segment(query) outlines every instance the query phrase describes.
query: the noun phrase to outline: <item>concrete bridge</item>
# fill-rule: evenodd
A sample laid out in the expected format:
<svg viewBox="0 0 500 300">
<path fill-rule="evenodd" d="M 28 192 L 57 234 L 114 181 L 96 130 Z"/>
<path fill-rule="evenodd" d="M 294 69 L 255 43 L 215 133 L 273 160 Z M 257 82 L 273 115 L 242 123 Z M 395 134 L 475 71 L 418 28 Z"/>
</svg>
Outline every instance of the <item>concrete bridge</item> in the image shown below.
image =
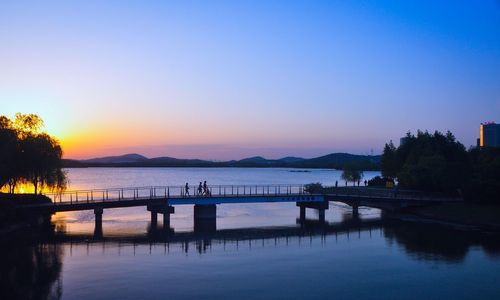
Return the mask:
<svg viewBox="0 0 500 300">
<path fill-rule="evenodd" d="M 163 215 L 163 228 L 170 231 L 170 214 L 175 213 L 175 205 L 194 205 L 194 224 L 195 230 L 205 229 L 209 231 L 216 230 L 216 205 L 227 204 L 289 202 L 296 203 L 300 210 L 300 220 L 306 220 L 306 208 L 318 210 L 319 222 L 325 222 L 325 212 L 329 207 L 329 201 L 343 202 L 353 207 L 353 215 L 358 215 L 358 206 L 365 206 L 389 210 L 395 210 L 411 207 L 447 202 L 463 201 L 459 198 L 451 198 L 438 195 L 432 195 L 411 191 L 401 191 L 361 187 L 356 188 L 352 187 L 325 188 L 315 191 L 306 191 L 306 185 L 219 185 L 209 187 L 208 192 L 198 194 L 195 186 L 191 186 L 189 190 L 191 194 L 187 194 L 184 186 L 166 186 L 123 188 L 68 191 L 45 195 L 52 199 L 51 203 L 25 205 L 21 209 L 43 214 L 50 214 L 66 211 L 93 210 L 95 215 L 95 232 L 97 236 L 102 234 L 102 216 L 105 209 L 144 206 L 151 212 L 151 226 L 157 228 L 158 214 Z"/>
<path fill-rule="evenodd" d="M 151 214 L 151 225 L 156 228 L 158 221 L 158 214 L 163 215 L 163 229 L 170 229 L 170 214 L 175 213 L 175 205 L 194 205 L 194 224 L 197 229 L 205 228 L 209 231 L 216 227 L 216 205 L 227 204 L 256 203 L 289 202 L 296 203 L 301 209 L 301 215 L 305 216 L 305 207 L 320 210 L 320 220 L 324 220 L 324 211 L 328 208 L 328 204 L 325 200 L 324 195 L 307 193 L 302 185 L 219 185 L 210 187 L 206 193 L 197 193 L 195 185 L 188 190 L 192 193 L 187 194 L 184 186 L 165 186 L 122 188 L 67 191 L 51 194 L 45 194 L 53 201 L 49 203 L 24 205 L 20 209 L 45 214 L 52 214 L 57 212 L 87 210 L 93 210 L 95 215 L 95 229 L 96 233 L 102 232 L 102 216 L 105 209 L 145 206 Z"/>
<path fill-rule="evenodd" d="M 391 211 L 397 211 L 407 208 L 432 205 L 444 203 L 459 202 L 463 202 L 463 198 L 459 197 L 453 197 L 437 193 L 428 193 L 420 191 L 392 189 L 371 187 L 327 187 L 322 190 L 322 193 L 325 197 L 325 201 L 332 201 L 345 203 L 353 208 L 353 215 L 358 215 L 358 208 L 361 206 L 376 208 Z"/>
</svg>

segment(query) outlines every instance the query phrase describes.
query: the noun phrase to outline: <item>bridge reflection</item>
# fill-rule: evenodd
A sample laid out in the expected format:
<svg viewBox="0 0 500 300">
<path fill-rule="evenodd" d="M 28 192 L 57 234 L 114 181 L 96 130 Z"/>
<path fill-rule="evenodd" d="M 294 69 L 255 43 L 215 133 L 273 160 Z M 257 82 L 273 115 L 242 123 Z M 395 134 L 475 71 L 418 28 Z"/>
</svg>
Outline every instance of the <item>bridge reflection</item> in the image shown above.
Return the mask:
<svg viewBox="0 0 500 300">
<path fill-rule="evenodd" d="M 172 252 L 198 253 L 208 255 L 213 251 L 247 249 L 304 245 L 319 246 L 333 242 L 344 243 L 372 238 L 376 241 L 383 237 L 389 246 L 393 245 L 412 259 L 427 263 L 462 264 L 471 249 L 481 248 L 487 256 L 493 259 L 500 259 L 500 235 L 460 230 L 448 226 L 404 220 L 398 217 L 384 213 L 380 219 L 361 219 L 346 213 L 342 222 L 334 223 L 323 222 L 316 220 L 297 220 L 297 226 L 257 228 L 206 230 L 187 232 L 179 232 L 155 230 L 142 234 L 133 234 L 122 236 L 104 236 L 97 238 L 91 234 L 66 234 L 55 231 L 47 232 L 41 236 L 12 239 L 2 244 L 0 251 L 0 299 L 57 299 L 61 297 L 62 291 L 60 278 L 64 257 L 78 251 L 80 256 L 86 250 L 88 255 L 125 255 L 136 254 L 167 255 Z"/>
<path fill-rule="evenodd" d="M 263 247 L 305 243 L 310 242 L 325 241 L 332 238 L 346 240 L 364 238 L 374 235 L 384 237 L 388 244 L 398 245 L 405 253 L 416 260 L 433 261 L 444 261 L 450 263 L 458 263 L 463 261 L 471 246 L 481 246 L 488 255 L 500 259 L 500 241 L 498 233 L 490 235 L 460 230 L 444 225 L 423 223 L 418 221 L 406 221 L 401 219 L 399 215 L 393 215 L 389 213 L 383 213 L 381 218 L 369 219 L 363 219 L 351 214 L 344 215 L 342 221 L 333 223 L 324 221 L 296 218 L 296 226 L 281 226 L 254 228 L 230 229 L 222 229 L 216 230 L 212 223 L 207 227 L 199 227 L 189 232 L 176 232 L 159 228 L 149 228 L 146 234 L 131 234 L 115 236 L 98 236 L 90 234 L 68 234 L 56 231 L 46 237 L 43 243 L 67 244 L 71 246 L 87 245 L 88 247 L 101 246 L 103 251 L 121 251 L 122 248 L 149 245 L 151 249 L 161 248 L 166 254 L 171 247 L 181 248 L 186 253 L 194 249 L 201 254 L 210 250 L 213 245 L 221 245 L 236 248 L 245 247 L 249 248 L 261 246 Z M 107 249 L 106 245 L 113 246 Z"/>
<path fill-rule="evenodd" d="M 172 229 L 166 230 L 149 225 L 148 229 L 146 234 L 134 233 L 136 234 L 103 236 L 101 231 L 93 234 L 68 234 L 61 232 L 61 228 L 48 237 L 45 242 L 79 244 L 110 244 L 114 243 L 122 246 L 152 244 L 181 244 L 187 252 L 191 244 L 195 244 L 200 253 L 205 252 L 211 244 L 220 244 L 245 242 L 249 245 L 264 241 L 271 242 L 275 244 L 286 243 L 292 240 L 301 240 L 305 238 L 324 237 L 331 235 L 347 235 L 358 234 L 362 231 L 382 230 L 383 221 L 379 219 L 364 220 L 359 218 L 352 218 L 348 215 L 342 222 L 332 223 L 319 220 L 302 219 L 296 218 L 297 226 L 278 226 L 257 228 L 225 229 L 216 230 L 215 224 L 197 224 L 191 232 L 176 232 Z"/>
</svg>

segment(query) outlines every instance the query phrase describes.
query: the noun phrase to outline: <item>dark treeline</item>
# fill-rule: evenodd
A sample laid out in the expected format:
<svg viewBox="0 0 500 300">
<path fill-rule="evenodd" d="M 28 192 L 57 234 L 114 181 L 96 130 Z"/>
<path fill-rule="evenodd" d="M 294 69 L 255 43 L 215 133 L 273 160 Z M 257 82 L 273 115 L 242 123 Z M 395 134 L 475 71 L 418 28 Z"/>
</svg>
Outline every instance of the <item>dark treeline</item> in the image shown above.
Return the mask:
<svg viewBox="0 0 500 300">
<path fill-rule="evenodd" d="M 380 162 L 381 156 L 356 155 L 344 153 L 334 153 L 324 156 L 310 159 L 296 158 L 291 159 L 287 158 L 271 160 L 260 157 L 256 157 L 239 160 L 217 162 L 197 159 L 180 159 L 169 157 L 145 158 L 137 159 L 137 161 L 121 161 L 124 156 L 112 157 L 108 160 L 102 159 L 96 159 L 83 161 L 73 160 L 63 160 L 64 167 L 72 168 L 85 167 L 243 167 L 274 168 L 278 167 L 291 168 L 320 168 L 343 169 L 346 164 L 353 165 L 362 170 L 380 170 Z M 133 154 L 125 156 L 138 156 Z"/>
<path fill-rule="evenodd" d="M 5 116 L 0 116 L 0 189 L 7 188 L 9 193 L 13 193 L 19 184 L 32 184 L 35 194 L 41 192 L 43 188 L 58 189 L 63 189 L 66 185 L 66 177 L 62 167 L 62 150 L 58 141 L 46 133 L 40 131 L 43 126 L 43 121 L 39 116 L 32 114 L 22 114 L 18 113 L 13 120 Z"/>
<path fill-rule="evenodd" d="M 385 145 L 381 163 L 381 170 L 384 177 L 391 179 L 397 179 L 399 185 L 406 188 L 457 195 L 463 195 L 467 201 L 500 203 L 500 149 L 488 148 L 472 148 L 467 151 L 463 145 L 457 141 L 451 131 L 444 134 L 437 131 L 433 134 L 426 132 L 418 131 L 416 135 L 409 133 L 402 139 L 402 143 L 397 149 L 392 142 Z"/>
</svg>

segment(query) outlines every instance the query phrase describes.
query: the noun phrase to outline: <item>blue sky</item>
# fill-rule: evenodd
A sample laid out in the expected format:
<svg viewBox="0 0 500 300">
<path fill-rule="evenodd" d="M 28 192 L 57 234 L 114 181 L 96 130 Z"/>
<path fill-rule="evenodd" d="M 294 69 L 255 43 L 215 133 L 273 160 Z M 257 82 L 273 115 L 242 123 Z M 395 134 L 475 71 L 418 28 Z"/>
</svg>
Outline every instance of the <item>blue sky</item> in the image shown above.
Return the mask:
<svg viewBox="0 0 500 300">
<path fill-rule="evenodd" d="M 272 157 L 294 155 L 307 157 L 339 151 L 367 154 L 373 149 L 378 154 L 389 139 L 397 140 L 409 130 L 451 130 L 465 146 L 475 144 L 480 122 L 492 120 L 500 123 L 500 2 L 484 1 L 110 1 L 3 2 L 0 7 L 0 113 L 11 116 L 17 111 L 38 113 L 44 118 L 48 130 L 62 141 L 67 157 L 79 158 L 128 152 L 140 152 L 149 156 L 166 155 L 215 159 L 230 159 L 253 155 Z"/>
</svg>

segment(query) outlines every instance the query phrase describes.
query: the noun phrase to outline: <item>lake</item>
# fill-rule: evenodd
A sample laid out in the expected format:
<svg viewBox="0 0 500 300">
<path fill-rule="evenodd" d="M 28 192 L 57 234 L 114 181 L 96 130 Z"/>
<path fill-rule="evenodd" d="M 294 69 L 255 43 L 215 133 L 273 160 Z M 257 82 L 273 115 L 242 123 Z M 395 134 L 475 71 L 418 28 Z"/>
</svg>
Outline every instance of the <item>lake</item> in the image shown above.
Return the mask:
<svg viewBox="0 0 500 300">
<path fill-rule="evenodd" d="M 1 284 L 0 299 L 201 299 L 389 299 L 500 299 L 500 236 L 430 223 L 386 213 L 376 209 L 361 207 L 358 217 L 352 215 L 350 207 L 340 203 L 332 203 L 326 213 L 326 224 L 317 223 L 317 213 L 308 209 L 306 223 L 298 222 L 299 209 L 292 203 L 270 203 L 266 204 L 230 204 L 217 206 L 217 231 L 195 232 L 193 228 L 193 206 L 178 206 L 171 218 L 171 233 L 159 233 L 149 229 L 150 215 L 144 207 L 105 210 L 103 216 L 104 239 L 93 240 L 94 216 L 92 211 L 60 213 L 53 216 L 54 231 L 29 239 L 20 238 L 1 245 Z M 209 184 L 300 184 L 320 182 L 326 185 L 343 184 L 338 170 L 309 170 L 303 173 L 293 169 L 187 168 L 88 168 L 84 169 L 69 169 L 70 189 L 180 185 L 190 182 L 193 186 L 206 179 Z M 364 172 L 365 180 L 376 176 L 379 172 Z"/>
</svg>

